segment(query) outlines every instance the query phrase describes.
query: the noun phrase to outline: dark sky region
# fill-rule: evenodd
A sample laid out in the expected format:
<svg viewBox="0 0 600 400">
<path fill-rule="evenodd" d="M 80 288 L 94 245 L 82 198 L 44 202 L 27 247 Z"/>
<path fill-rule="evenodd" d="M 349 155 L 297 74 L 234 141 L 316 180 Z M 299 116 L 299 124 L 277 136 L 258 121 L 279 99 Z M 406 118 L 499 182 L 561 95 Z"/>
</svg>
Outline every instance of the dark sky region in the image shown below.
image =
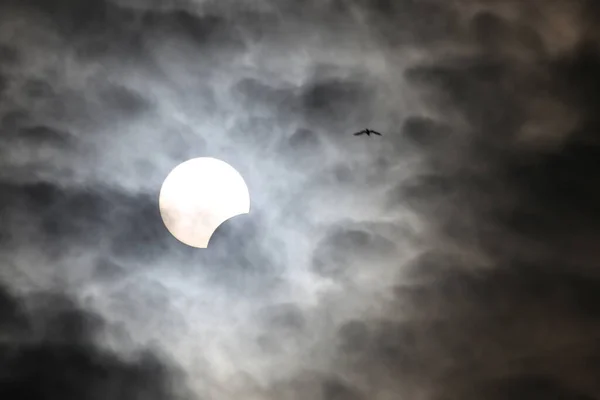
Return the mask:
<svg viewBox="0 0 600 400">
<path fill-rule="evenodd" d="M 309 400 L 590 400 L 600 398 L 600 135 L 600 8 L 597 1 L 561 0 L 0 0 L 0 399 Z M 197 156 L 218 157 L 241 171 L 251 191 L 252 212 L 221 225 L 206 251 L 185 247 L 166 231 L 158 213 L 158 192 L 165 175 L 178 163 Z M 366 127 L 385 133 L 383 137 L 351 136 Z"/>
</svg>

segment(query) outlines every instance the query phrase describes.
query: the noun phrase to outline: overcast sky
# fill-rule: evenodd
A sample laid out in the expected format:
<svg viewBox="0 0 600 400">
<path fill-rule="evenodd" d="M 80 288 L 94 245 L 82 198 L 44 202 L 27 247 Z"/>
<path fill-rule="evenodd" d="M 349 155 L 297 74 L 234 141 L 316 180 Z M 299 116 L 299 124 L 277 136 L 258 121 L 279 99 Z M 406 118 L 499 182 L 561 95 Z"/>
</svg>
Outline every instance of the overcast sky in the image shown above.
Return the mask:
<svg viewBox="0 0 600 400">
<path fill-rule="evenodd" d="M 596 181 L 600 167 L 600 29 L 600 8 L 596 0 L 0 0 L 0 398 L 30 399 L 201 400 L 475 400 L 600 399 L 600 190 Z M 175 165 L 200 155 L 219 158 L 233 165 L 246 179 L 252 200 L 252 213 L 232 219 L 219 228 L 207 250 L 186 247 L 166 231 L 157 208 L 161 182 Z M 382 137 L 352 136 L 365 127 L 384 133 Z"/>
</svg>

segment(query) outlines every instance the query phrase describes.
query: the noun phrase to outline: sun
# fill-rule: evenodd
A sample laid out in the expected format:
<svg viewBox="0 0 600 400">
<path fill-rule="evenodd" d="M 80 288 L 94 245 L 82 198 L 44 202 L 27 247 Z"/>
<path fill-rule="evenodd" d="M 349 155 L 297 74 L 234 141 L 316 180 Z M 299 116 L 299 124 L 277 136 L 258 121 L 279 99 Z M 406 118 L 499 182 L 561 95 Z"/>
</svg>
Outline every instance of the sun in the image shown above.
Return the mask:
<svg viewBox="0 0 600 400">
<path fill-rule="evenodd" d="M 188 160 L 180 164 L 171 171 L 164 181 L 159 194 L 159 206 L 162 219 L 169 232 L 177 239 L 187 245 L 198 248 L 207 248 L 211 237 L 217 228 L 228 219 L 250 212 L 250 198 L 248 188 L 242 176 L 234 168 L 224 161 L 208 157 L 201 157 Z"/>
</svg>

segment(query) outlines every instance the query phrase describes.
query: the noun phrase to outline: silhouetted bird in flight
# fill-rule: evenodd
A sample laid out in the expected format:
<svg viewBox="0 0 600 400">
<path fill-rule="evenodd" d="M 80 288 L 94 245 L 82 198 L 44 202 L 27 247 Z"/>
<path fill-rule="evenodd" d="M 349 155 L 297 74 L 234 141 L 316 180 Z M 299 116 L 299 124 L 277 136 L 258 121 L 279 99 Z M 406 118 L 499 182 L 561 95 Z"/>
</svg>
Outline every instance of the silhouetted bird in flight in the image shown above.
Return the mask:
<svg viewBox="0 0 600 400">
<path fill-rule="evenodd" d="M 355 133 L 354 132 L 354 136 L 357 136 L 365 134 L 368 136 L 369 136 L 372 134 L 373 134 L 377 135 L 382 136 L 382 134 L 372 130 L 368 129 L 364 129 L 359 132 Z"/>
</svg>

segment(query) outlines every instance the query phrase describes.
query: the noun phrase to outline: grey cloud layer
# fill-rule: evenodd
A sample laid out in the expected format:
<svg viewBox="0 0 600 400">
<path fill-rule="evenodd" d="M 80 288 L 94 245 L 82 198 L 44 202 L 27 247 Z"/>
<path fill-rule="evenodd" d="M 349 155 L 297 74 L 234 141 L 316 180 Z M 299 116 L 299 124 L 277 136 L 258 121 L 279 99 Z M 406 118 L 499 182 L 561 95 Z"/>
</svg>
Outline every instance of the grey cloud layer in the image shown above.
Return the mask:
<svg viewBox="0 0 600 400">
<path fill-rule="evenodd" d="M 193 398 L 219 398 L 358 400 L 362 399 L 593 398 L 598 396 L 597 244 L 599 191 L 592 183 L 600 162 L 597 138 L 599 100 L 597 9 L 593 2 L 456 0 L 275 2 L 10 1 L 0 2 L 0 196 L 2 283 L 19 294 L 0 308 L 0 321 L 15 321 L 16 310 L 40 290 L 61 293 L 77 306 L 76 316 L 95 315 L 102 324 L 74 323 L 73 330 L 93 339 L 81 341 L 53 332 L 48 318 L 62 311 L 61 301 L 23 317 L 38 329 L 30 347 L 47 355 L 47 364 L 35 365 L 26 353 L 17 351 L 15 322 L 3 323 L 2 341 L 15 354 L 7 365 L 23 365 L 29 373 L 2 376 L 0 391 L 17 391 L 27 382 L 51 379 L 51 370 L 99 357 L 115 388 L 161 399 L 180 396 L 141 370 L 157 368 L 175 383 L 183 371 Z M 163 177 L 179 162 L 203 154 L 227 160 L 244 175 L 252 192 L 253 212 L 219 227 L 208 252 L 185 248 L 166 232 L 158 215 L 157 194 Z M 97 383 L 81 378 L 69 396 L 46 389 L 29 398 L 93 398 Z M 137 364 L 126 360 L 139 349 L 168 355 Z M 385 133 L 382 138 L 356 138 L 350 134 L 367 126 Z M 79 351 L 77 361 L 55 355 Z M 127 383 L 132 373 L 145 389 Z"/>
</svg>

